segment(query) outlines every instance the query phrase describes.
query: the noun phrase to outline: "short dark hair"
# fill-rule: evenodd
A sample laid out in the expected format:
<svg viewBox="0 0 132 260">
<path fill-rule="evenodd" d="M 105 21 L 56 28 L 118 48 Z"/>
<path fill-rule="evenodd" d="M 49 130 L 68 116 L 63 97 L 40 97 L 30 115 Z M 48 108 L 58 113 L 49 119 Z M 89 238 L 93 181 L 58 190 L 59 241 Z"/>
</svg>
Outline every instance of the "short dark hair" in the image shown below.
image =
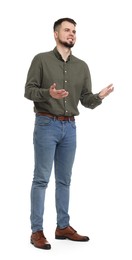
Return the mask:
<svg viewBox="0 0 132 260">
<path fill-rule="evenodd" d="M 62 22 L 67 21 L 75 25 L 73 26 L 76 26 L 76 23 L 73 19 L 69 18 L 65 17 L 67 18 L 61 18 L 58 20 L 54 22 L 53 28 L 54 32 L 58 26 L 61 25 Z"/>
</svg>

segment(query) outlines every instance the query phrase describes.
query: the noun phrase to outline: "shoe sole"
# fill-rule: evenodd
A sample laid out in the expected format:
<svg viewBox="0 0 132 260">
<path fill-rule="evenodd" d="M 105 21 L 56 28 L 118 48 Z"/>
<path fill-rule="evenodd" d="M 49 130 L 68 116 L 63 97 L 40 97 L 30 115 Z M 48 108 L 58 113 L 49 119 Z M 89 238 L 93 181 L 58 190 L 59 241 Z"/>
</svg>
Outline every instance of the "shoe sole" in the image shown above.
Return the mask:
<svg viewBox="0 0 132 260">
<path fill-rule="evenodd" d="M 91 239 L 88 238 L 87 240 L 77 240 L 64 236 L 57 236 L 56 234 L 55 239 L 62 240 L 68 239 L 73 241 L 80 242 L 87 242 Z"/>
</svg>

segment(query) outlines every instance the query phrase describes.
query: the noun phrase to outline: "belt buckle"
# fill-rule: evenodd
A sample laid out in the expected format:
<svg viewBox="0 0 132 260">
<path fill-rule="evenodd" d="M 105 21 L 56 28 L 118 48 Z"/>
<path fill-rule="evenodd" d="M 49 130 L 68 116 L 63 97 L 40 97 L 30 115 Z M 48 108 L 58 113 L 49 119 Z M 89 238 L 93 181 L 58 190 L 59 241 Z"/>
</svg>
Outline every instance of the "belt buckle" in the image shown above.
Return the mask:
<svg viewBox="0 0 132 260">
<path fill-rule="evenodd" d="M 57 116 L 57 119 L 61 121 L 65 120 L 64 119 L 64 116 Z"/>
</svg>

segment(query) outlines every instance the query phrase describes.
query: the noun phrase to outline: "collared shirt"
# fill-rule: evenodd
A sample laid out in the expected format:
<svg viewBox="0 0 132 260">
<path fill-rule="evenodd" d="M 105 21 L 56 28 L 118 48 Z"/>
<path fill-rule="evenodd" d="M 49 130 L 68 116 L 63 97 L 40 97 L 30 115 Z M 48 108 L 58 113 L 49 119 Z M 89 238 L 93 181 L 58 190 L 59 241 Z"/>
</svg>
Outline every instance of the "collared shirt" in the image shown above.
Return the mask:
<svg viewBox="0 0 132 260">
<path fill-rule="evenodd" d="M 55 46 L 55 48 L 51 51 L 37 54 L 32 61 L 29 69 L 25 86 L 25 92 L 24 96 L 34 102 L 34 112 L 45 112 L 50 113 L 54 115 L 61 116 L 75 116 L 79 114 L 78 108 L 79 100 L 82 105 L 88 108 L 92 109 L 96 107 L 102 103 L 101 99 L 98 96 L 98 94 L 92 94 L 91 79 L 90 72 L 87 64 L 83 61 L 72 55 L 71 53 L 66 62 L 65 62 Z M 49 92 L 49 87 L 54 83 L 56 83 L 56 89 L 64 89 L 70 93 L 66 98 L 58 99 L 52 98 Z"/>
</svg>

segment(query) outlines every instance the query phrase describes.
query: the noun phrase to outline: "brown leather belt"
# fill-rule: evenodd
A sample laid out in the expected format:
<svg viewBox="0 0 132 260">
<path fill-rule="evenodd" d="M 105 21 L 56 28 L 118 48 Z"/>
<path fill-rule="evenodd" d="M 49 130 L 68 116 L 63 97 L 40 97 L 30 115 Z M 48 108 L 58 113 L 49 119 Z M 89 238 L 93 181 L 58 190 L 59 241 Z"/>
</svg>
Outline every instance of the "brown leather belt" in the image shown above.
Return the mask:
<svg viewBox="0 0 132 260">
<path fill-rule="evenodd" d="M 46 116 L 47 116 L 60 121 L 75 121 L 75 120 L 74 116 L 57 116 L 49 113 L 43 112 L 38 112 L 37 115 Z"/>
</svg>

